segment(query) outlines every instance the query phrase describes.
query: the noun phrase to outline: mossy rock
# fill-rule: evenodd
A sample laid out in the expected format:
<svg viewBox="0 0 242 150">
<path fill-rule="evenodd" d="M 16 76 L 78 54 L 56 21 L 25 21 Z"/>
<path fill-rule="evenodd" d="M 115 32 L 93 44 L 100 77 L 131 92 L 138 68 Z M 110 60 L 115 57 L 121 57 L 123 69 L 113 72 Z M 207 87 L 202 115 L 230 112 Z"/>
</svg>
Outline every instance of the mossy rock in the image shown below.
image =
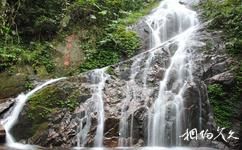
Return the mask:
<svg viewBox="0 0 242 150">
<path fill-rule="evenodd" d="M 82 97 L 78 89 L 72 84 L 68 82 L 64 82 L 64 84 L 56 84 L 49 86 L 38 92 L 29 99 L 28 102 L 24 108 L 19 118 L 19 122 L 13 127 L 12 132 L 17 141 L 19 140 L 26 139 L 33 137 L 37 134 L 41 134 L 38 132 L 44 131 L 48 128 L 48 124 L 50 119 L 56 116 L 52 115 L 59 110 L 64 110 L 68 111 L 73 112 L 82 100 Z M 20 133 L 25 133 L 23 134 Z"/>
</svg>

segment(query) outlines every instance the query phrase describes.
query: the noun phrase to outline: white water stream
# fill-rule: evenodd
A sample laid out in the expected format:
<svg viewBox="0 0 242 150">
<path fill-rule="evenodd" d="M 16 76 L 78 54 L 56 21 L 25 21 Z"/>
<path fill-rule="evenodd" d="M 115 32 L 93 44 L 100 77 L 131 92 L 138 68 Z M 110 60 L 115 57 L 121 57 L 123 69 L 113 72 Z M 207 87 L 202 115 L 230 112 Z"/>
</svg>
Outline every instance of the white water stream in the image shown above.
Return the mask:
<svg viewBox="0 0 242 150">
<path fill-rule="evenodd" d="M 87 100 L 84 105 L 86 111 L 85 116 L 84 118 L 80 120 L 79 132 L 77 136 L 77 148 L 80 147 L 84 147 L 87 142 L 87 136 L 91 126 L 91 116 L 93 112 L 97 112 L 97 123 L 98 123 L 95 136 L 94 139 L 94 146 L 97 147 L 103 147 L 104 127 L 105 116 L 104 111 L 103 92 L 104 86 L 105 88 L 105 83 L 109 76 L 109 75 L 105 73 L 105 72 L 107 68 L 101 68 L 103 69 L 98 69 L 91 71 L 88 75 L 89 79 L 90 77 L 91 85 L 90 85 L 92 97 Z M 83 128 L 83 119 L 86 119 L 87 124 Z"/>
<path fill-rule="evenodd" d="M 157 46 L 174 36 L 179 36 L 174 40 L 177 45 L 177 49 L 171 57 L 169 66 L 166 70 L 164 75 L 163 80 L 160 81 L 158 98 L 155 100 L 153 105 L 149 111 L 150 111 L 149 121 L 148 125 L 148 146 L 177 146 L 181 145 L 181 139 L 178 138 L 182 134 L 183 124 L 183 93 L 185 89 L 187 83 L 193 79 L 191 72 L 192 68 L 192 64 L 190 55 L 188 47 L 189 41 L 194 31 L 188 29 L 194 28 L 198 23 L 197 13 L 189 9 L 184 5 L 179 2 L 179 0 L 164 0 L 156 10 L 149 16 L 148 15 L 147 23 L 151 29 L 153 38 L 152 37 L 151 46 L 152 48 Z M 169 52 L 170 54 L 173 52 Z"/>
<path fill-rule="evenodd" d="M 144 99 L 149 98 L 149 90 L 147 86 L 147 81 L 148 75 L 151 70 L 150 68 L 152 61 L 156 58 L 156 54 L 162 53 L 163 49 L 160 47 L 164 46 L 168 47 L 172 44 L 176 43 L 177 47 L 176 51 L 166 51 L 169 55 L 169 66 L 166 68 L 163 79 L 159 82 L 159 93 L 153 104 L 149 110 L 148 129 L 148 146 L 177 146 L 181 145 L 181 139 L 178 138 L 182 133 L 183 125 L 183 94 L 187 83 L 193 80 L 192 73 L 192 64 L 191 55 L 188 46 L 195 28 L 198 24 L 197 14 L 178 0 L 163 0 L 157 8 L 147 17 L 146 22 L 150 29 L 150 50 L 148 52 L 148 58 L 146 58 L 143 74 L 143 87 Z M 128 87 L 127 90 L 133 92 L 128 92 L 128 95 L 126 99 L 132 97 L 135 99 L 135 90 L 138 87 L 134 80 L 142 65 L 141 62 L 145 55 L 141 54 L 134 58 L 134 61 L 131 67 L 131 75 L 130 79 L 127 83 Z M 119 146 L 132 146 L 132 143 L 128 144 L 124 142 L 124 138 L 130 136 L 132 132 L 128 134 L 130 126 L 128 123 L 128 119 L 127 110 L 123 109 L 122 113 L 123 115 L 120 124 L 120 135 Z M 123 106 L 125 109 L 128 104 L 125 99 Z M 186 3 L 188 2 L 182 1 Z"/>
</svg>

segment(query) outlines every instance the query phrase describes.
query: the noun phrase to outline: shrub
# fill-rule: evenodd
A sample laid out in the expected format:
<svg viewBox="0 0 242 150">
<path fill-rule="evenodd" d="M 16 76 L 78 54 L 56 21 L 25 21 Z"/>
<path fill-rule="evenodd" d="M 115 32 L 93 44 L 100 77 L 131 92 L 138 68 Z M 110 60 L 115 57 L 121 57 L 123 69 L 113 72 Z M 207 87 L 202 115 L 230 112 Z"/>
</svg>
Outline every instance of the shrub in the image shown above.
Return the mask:
<svg viewBox="0 0 242 150">
<path fill-rule="evenodd" d="M 101 51 L 103 50 L 95 52 L 88 57 L 86 58 L 85 63 L 81 64 L 80 69 L 81 72 L 84 72 L 92 69 L 105 67 L 106 66 L 117 63 L 118 62 L 120 58 L 119 59 L 119 54 L 117 52 L 113 51 Z"/>
<path fill-rule="evenodd" d="M 107 32 L 105 37 L 104 37 L 102 41 L 99 42 L 99 48 L 104 49 L 108 49 L 119 52 L 121 54 L 126 58 L 133 56 L 140 46 L 139 39 L 139 38 L 135 32 L 124 29 L 126 28 L 122 26 L 120 27 L 119 27 L 113 32 L 109 33 Z"/>
<path fill-rule="evenodd" d="M 212 19 L 212 21 L 210 24 L 210 29 L 218 29 L 223 30 L 225 34 L 224 33 L 226 43 L 226 47 L 229 53 L 230 53 L 234 55 L 241 55 L 242 43 L 241 34 L 242 36 L 242 23 L 241 25 L 242 19 L 241 15 L 242 13 L 242 1 L 240 0 L 227 0 L 218 2 L 213 0 L 207 0 L 203 2 L 202 3 L 202 8 L 204 9 L 203 14 L 204 17 L 208 19 Z"/>
<path fill-rule="evenodd" d="M 241 78 L 242 74 L 241 67 L 241 58 L 240 60 L 242 49 L 242 41 L 241 37 L 242 33 L 242 23 L 241 25 L 242 20 L 241 16 L 242 12 L 242 0 L 226 0 L 222 1 L 214 0 L 207 0 L 202 2 L 203 13 L 203 17 L 207 20 L 212 20 L 209 26 L 209 30 L 222 30 L 224 34 L 223 33 L 224 40 L 226 44 L 226 50 L 240 63 L 240 67 L 234 67 L 234 72 L 236 77 L 233 85 L 230 85 L 233 87 L 225 87 L 217 84 L 208 86 L 208 90 L 209 98 L 213 107 L 214 112 L 217 123 L 221 126 L 229 127 L 232 125 L 231 120 L 234 116 L 235 112 L 239 112 L 241 108 L 239 108 L 241 104 L 241 100 L 242 82 Z"/>
<path fill-rule="evenodd" d="M 210 102 L 211 106 L 212 105 L 215 118 L 216 123 L 220 126 L 223 127 L 229 127 L 231 126 L 230 119 L 231 115 L 232 117 L 232 113 L 233 107 L 231 107 L 231 103 L 230 103 L 224 98 L 225 94 L 222 85 L 216 84 L 212 85 L 209 85 L 208 88 L 208 94 Z"/>
</svg>

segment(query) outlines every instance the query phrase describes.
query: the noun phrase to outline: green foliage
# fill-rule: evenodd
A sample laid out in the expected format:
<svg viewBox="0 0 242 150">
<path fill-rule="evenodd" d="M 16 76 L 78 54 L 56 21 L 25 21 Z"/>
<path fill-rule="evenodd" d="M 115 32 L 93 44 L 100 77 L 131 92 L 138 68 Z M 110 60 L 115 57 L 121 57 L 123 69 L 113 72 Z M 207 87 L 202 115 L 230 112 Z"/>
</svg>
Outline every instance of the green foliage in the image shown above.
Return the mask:
<svg viewBox="0 0 242 150">
<path fill-rule="evenodd" d="M 45 67 L 48 72 L 52 72 L 54 68 L 54 65 L 51 58 L 52 58 L 51 53 L 53 51 L 51 47 L 50 47 L 48 43 L 40 44 L 42 43 L 32 43 L 30 47 L 26 48 L 15 45 L 0 46 L 0 72 L 5 70 L 14 65 L 30 65 L 34 68 L 38 67 L 39 66 L 45 66 Z"/>
<path fill-rule="evenodd" d="M 203 13 L 203 17 L 207 20 L 213 20 L 209 25 L 209 30 L 222 30 L 224 34 L 224 39 L 228 53 L 232 54 L 233 57 L 237 59 L 240 64 L 238 68 L 234 68 L 235 72 L 234 72 L 236 77 L 234 83 L 233 87 L 228 87 L 222 86 L 217 84 L 208 86 L 208 90 L 209 98 L 213 107 L 214 112 L 217 123 L 221 126 L 230 127 L 232 122 L 231 119 L 235 114 L 236 111 L 239 112 L 241 103 L 242 91 L 242 76 L 241 59 L 240 59 L 242 52 L 242 37 L 241 39 L 242 31 L 242 23 L 241 25 L 242 19 L 241 15 L 242 13 L 242 0 L 225 0 L 223 1 L 207 0 L 202 2 Z"/>
<path fill-rule="evenodd" d="M 102 49 L 106 49 L 116 51 L 123 55 L 124 57 L 128 58 L 132 56 L 133 56 L 140 46 L 139 39 L 135 32 L 127 30 L 124 26 L 118 26 L 112 33 L 108 27 L 106 35 L 99 43 L 99 48 Z"/>
<path fill-rule="evenodd" d="M 80 32 L 87 31 L 87 34 L 83 34 L 80 38 L 81 48 L 85 54 L 85 62 L 80 66 L 80 70 L 83 72 L 91 69 L 98 68 L 113 64 L 119 61 L 133 56 L 139 47 L 139 40 L 135 32 L 127 30 L 127 26 L 135 22 L 150 11 L 158 2 L 157 0 L 107 0 L 103 1 L 97 0 L 50 0 L 46 1 L 38 0 L 4 0 L 0 5 L 0 68 L 0 72 L 7 70 L 13 66 L 20 65 L 29 65 L 33 67 L 35 71 L 40 70 L 47 70 L 50 74 L 54 69 L 54 65 L 52 61 L 53 50 L 49 43 L 58 36 L 59 37 L 67 33 L 73 33 L 73 29 L 80 27 Z"/>
<path fill-rule="evenodd" d="M 28 80 L 25 82 L 24 88 L 25 86 L 25 89 L 30 90 L 34 88 L 34 86 L 32 82 Z"/>
<path fill-rule="evenodd" d="M 118 29 L 114 35 L 114 39 L 116 43 L 115 42 L 116 49 L 117 49 L 127 58 L 133 56 L 138 49 L 140 45 L 138 36 L 137 36 L 135 32 L 129 31 L 123 28 L 119 29 Z"/>
<path fill-rule="evenodd" d="M 52 54 L 53 50 L 50 44 L 48 43 L 33 43 L 30 48 L 31 48 L 32 52 L 28 54 L 27 59 L 28 57 L 31 63 L 32 60 L 32 65 L 34 68 L 38 66 L 45 66 L 46 69 L 49 73 L 53 71 L 54 69 L 54 64 L 52 60 Z"/>
<path fill-rule="evenodd" d="M 18 56 L 22 53 L 23 50 L 20 48 L 13 46 L 5 47 L 1 47 L 0 45 L 0 72 L 5 70 L 7 68 L 17 63 L 19 60 Z"/>
<path fill-rule="evenodd" d="M 83 47 L 86 53 L 86 57 L 85 61 L 80 67 L 80 71 L 83 72 L 93 69 L 97 68 L 101 68 L 110 65 L 117 63 L 118 63 L 121 58 L 129 58 L 133 56 L 140 46 L 139 39 L 135 32 L 127 30 L 126 30 L 124 26 L 119 26 L 116 24 L 111 24 L 110 26 L 106 28 L 105 33 L 105 34 L 100 36 L 97 40 L 94 48 L 87 45 L 87 47 Z M 89 50 L 92 49 L 94 50 Z"/>
<path fill-rule="evenodd" d="M 8 3 L 12 8 L 13 11 L 14 9 L 13 17 L 15 24 L 18 28 L 18 31 L 24 41 L 26 42 L 34 40 L 48 40 L 50 39 L 59 31 L 60 27 L 60 22 L 66 12 L 66 9 L 70 1 L 66 0 L 50 0 L 46 1 L 40 0 L 29 0 L 19 1 L 13 0 L 15 1 L 8 1 Z M 12 16 L 8 16 L 11 17 L 12 19 Z"/>
<path fill-rule="evenodd" d="M 140 46 L 139 39 L 136 33 L 127 29 L 127 26 L 135 22 L 149 12 L 153 8 L 159 3 L 155 1 L 146 2 L 141 0 L 136 2 L 132 1 L 118 0 L 108 0 L 102 3 L 98 1 L 92 0 L 87 2 L 88 4 L 82 7 L 83 11 L 89 11 L 90 15 L 96 16 L 91 19 L 90 18 L 83 18 L 86 19 L 88 23 L 87 24 L 93 25 L 98 24 L 102 29 L 98 36 L 94 38 L 92 37 L 86 39 L 83 42 L 88 44 L 83 44 L 82 49 L 84 49 L 86 57 L 85 61 L 80 67 L 80 71 L 83 72 L 91 69 L 104 67 L 118 62 L 121 59 L 126 59 L 132 57 L 136 53 Z M 84 5 L 87 1 L 79 1 L 79 5 Z M 96 26 L 89 26 L 90 30 L 96 29 Z M 137 3 L 142 3 L 142 6 Z M 88 9 L 83 9 L 88 6 Z M 75 17 L 75 20 L 78 20 L 77 17 Z M 87 17 L 89 15 L 83 15 Z M 97 22 L 101 20 L 101 23 Z M 141 8 L 145 7 L 145 9 Z M 97 11 L 90 11 L 95 10 Z M 81 17 L 80 15 L 77 16 Z"/>
<path fill-rule="evenodd" d="M 211 97 L 213 99 L 218 99 L 222 98 L 225 94 L 223 90 L 223 89 L 222 85 L 218 84 L 213 84 L 215 85 L 209 85 L 208 88 L 209 95 L 211 93 L 212 94 Z"/>
<path fill-rule="evenodd" d="M 137 11 L 142 9 L 148 5 L 152 3 L 154 3 L 155 0 L 148 1 L 144 0 L 107 0 L 103 1 L 95 0 L 77 0 L 72 6 L 71 4 L 70 10 L 71 22 L 75 22 L 84 21 L 87 23 L 85 24 L 80 24 L 83 25 L 104 25 L 108 24 L 112 22 L 112 20 L 116 20 L 125 16 L 130 13 L 134 11 Z"/>
<path fill-rule="evenodd" d="M 236 82 L 234 86 L 235 87 L 230 88 L 222 86 L 223 85 L 217 84 L 209 85 L 208 88 L 208 94 L 211 105 L 212 105 L 216 123 L 220 126 L 223 127 L 230 128 L 232 125 L 232 120 L 231 120 L 233 116 L 240 108 L 239 109 L 241 98 L 241 87 L 239 88 L 241 82 Z"/>
<path fill-rule="evenodd" d="M 90 56 L 86 58 L 85 63 L 83 63 L 80 67 L 80 71 L 83 72 L 93 69 L 97 68 L 101 68 L 118 62 L 120 58 L 119 59 L 119 55 L 118 53 L 114 51 L 115 52 L 111 51 L 99 51 L 92 54 L 89 54 Z"/>
<path fill-rule="evenodd" d="M 209 85 L 208 88 L 208 94 L 210 102 L 211 106 L 212 105 L 215 117 L 215 119 L 219 126 L 223 127 L 227 127 L 227 128 L 231 126 L 230 118 L 232 113 L 230 112 L 233 111 L 233 108 L 229 102 L 225 99 L 224 98 L 225 94 L 222 85 L 216 84 L 212 85 Z"/>
<path fill-rule="evenodd" d="M 11 31 L 10 27 L 7 21 L 7 14 L 8 8 L 6 6 L 6 2 L 4 3 L 5 2 L 1 2 L 0 5 L 0 39 L 3 43 L 4 40 L 4 42 L 8 40 L 11 36 L 10 37 Z"/>
<path fill-rule="evenodd" d="M 126 17 L 120 18 L 118 19 L 118 23 L 122 25 L 127 26 L 135 23 L 141 18 L 148 14 L 149 12 L 160 4 L 160 1 L 150 1 L 150 3 L 147 3 L 144 8 L 141 9 L 137 11 L 129 12 L 125 12 Z"/>
<path fill-rule="evenodd" d="M 229 52 L 234 55 L 240 55 L 241 57 L 242 41 L 242 37 L 241 39 L 242 31 L 242 23 L 241 25 L 242 19 L 241 15 L 242 13 L 242 1 L 240 0 L 227 0 L 216 2 L 218 1 L 211 0 L 207 0 L 202 2 L 202 7 L 204 10 L 203 12 L 203 16 L 207 19 L 212 19 L 212 21 L 210 24 L 210 29 L 218 29 L 222 30 L 225 34 L 226 47 L 228 51 Z"/>
</svg>

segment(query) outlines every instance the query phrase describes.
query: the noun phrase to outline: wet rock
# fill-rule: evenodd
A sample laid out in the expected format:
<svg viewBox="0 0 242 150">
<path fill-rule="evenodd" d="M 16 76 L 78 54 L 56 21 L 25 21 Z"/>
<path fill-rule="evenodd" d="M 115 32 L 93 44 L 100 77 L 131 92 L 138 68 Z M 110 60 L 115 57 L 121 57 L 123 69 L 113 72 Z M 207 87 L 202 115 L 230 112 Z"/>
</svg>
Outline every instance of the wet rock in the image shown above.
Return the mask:
<svg viewBox="0 0 242 150">
<path fill-rule="evenodd" d="M 119 137 L 120 119 L 125 112 L 126 117 L 128 137 L 125 137 L 125 141 L 130 145 L 142 146 L 147 144 L 149 115 L 147 110 L 151 108 L 159 94 L 160 82 L 164 77 L 165 72 L 170 64 L 170 59 L 177 48 L 177 44 L 173 44 L 168 47 L 165 46 L 154 52 L 154 56 L 148 65 L 148 70 L 146 70 L 147 61 L 150 57 L 147 53 L 127 61 L 122 62 L 112 67 L 110 74 L 110 78 L 107 79 L 101 94 L 105 113 L 104 134 L 104 146 L 109 147 L 114 147 L 118 146 Z M 26 105 L 20 116 L 19 122 L 15 129 L 17 134 L 21 134 L 23 127 L 32 129 L 32 122 L 38 130 L 32 130 L 33 134 L 25 132 L 27 136 L 21 137 L 16 140 L 24 139 L 29 143 L 49 147 L 60 147 L 64 148 L 77 146 L 79 144 L 83 146 L 93 146 L 95 138 L 98 122 L 97 118 L 98 114 L 96 107 L 97 101 L 96 97 L 101 95 L 95 94 L 91 102 L 93 92 L 97 87 L 94 85 L 100 81 L 98 78 L 92 79 L 92 71 L 68 79 L 56 85 L 60 90 L 52 93 L 48 93 L 43 97 L 38 97 L 37 100 L 45 99 L 47 101 L 51 100 L 59 102 L 53 107 L 49 107 L 39 110 L 46 110 L 52 112 L 40 120 L 35 117 L 29 120 L 28 116 L 31 109 L 30 102 Z M 194 80 L 185 79 L 184 92 L 182 95 L 184 104 L 184 110 L 182 110 L 185 119 L 181 121 L 184 127 L 182 130 L 195 128 L 206 129 L 213 129 L 216 127 L 211 112 L 204 80 L 208 83 L 221 82 L 225 84 L 230 84 L 233 79 L 232 75 L 227 68 L 232 61 L 221 52 L 207 53 L 195 51 L 193 57 L 195 62 L 193 70 Z M 166 127 L 167 143 L 173 146 L 172 140 L 176 136 L 174 131 L 175 127 L 176 113 L 172 104 L 167 104 L 167 108 Z M 176 86 L 176 81 L 179 75 L 176 69 L 173 69 L 169 76 L 168 86 L 165 99 L 168 103 L 174 100 L 174 95 L 178 95 L 181 84 Z M 202 141 L 183 142 L 184 145 L 197 146 L 212 146 L 221 148 L 220 143 L 211 143 L 201 140 Z M 140 60 L 135 67 L 135 81 L 130 81 L 131 75 L 131 65 L 136 60 Z M 148 37 L 150 31 L 145 27 L 139 29 L 142 37 Z M 71 99 L 78 103 L 71 112 L 66 107 L 72 106 Z M 77 98 L 71 94 L 74 90 L 78 93 Z M 143 88 L 145 80 L 147 83 L 147 87 Z M 147 39 L 143 39 L 143 43 L 148 43 Z M 34 109 L 44 105 L 38 104 Z M 202 49 L 204 44 L 197 46 Z M 184 77 L 189 73 L 185 70 Z M 149 45 L 145 44 L 143 48 L 149 47 Z M 217 46 L 218 50 L 223 46 L 219 45 Z M 141 26 L 146 26 L 143 21 Z"/>
<path fill-rule="evenodd" d="M 104 145 L 108 147 L 118 147 L 118 137 L 114 137 L 108 138 L 107 136 L 104 140 Z"/>
<path fill-rule="evenodd" d="M 0 144 L 5 143 L 6 133 L 6 132 L 3 126 L 1 124 L 0 127 Z"/>
<path fill-rule="evenodd" d="M 0 117 L 2 115 L 11 108 L 14 104 L 15 100 L 13 99 L 4 99 L 0 101 L 4 103 L 0 103 Z"/>
<path fill-rule="evenodd" d="M 234 76 L 233 73 L 229 72 L 231 71 L 228 71 L 221 73 L 214 76 L 210 78 L 205 80 L 206 84 L 215 84 L 215 83 L 217 84 L 230 85 L 232 84 L 234 80 Z"/>
<path fill-rule="evenodd" d="M 120 135 L 118 134 L 119 132 L 119 119 L 117 118 L 107 118 L 105 121 L 105 130 L 104 128 L 105 137 L 109 138 L 112 137 L 116 137 L 116 138 Z"/>
<path fill-rule="evenodd" d="M 137 24 L 133 25 L 129 28 L 132 28 L 130 29 L 138 33 L 138 35 L 141 39 L 142 46 L 141 51 L 142 52 L 148 50 L 150 46 L 149 44 L 150 42 L 151 31 L 149 27 L 145 21 L 145 18 L 142 18 Z"/>
</svg>

